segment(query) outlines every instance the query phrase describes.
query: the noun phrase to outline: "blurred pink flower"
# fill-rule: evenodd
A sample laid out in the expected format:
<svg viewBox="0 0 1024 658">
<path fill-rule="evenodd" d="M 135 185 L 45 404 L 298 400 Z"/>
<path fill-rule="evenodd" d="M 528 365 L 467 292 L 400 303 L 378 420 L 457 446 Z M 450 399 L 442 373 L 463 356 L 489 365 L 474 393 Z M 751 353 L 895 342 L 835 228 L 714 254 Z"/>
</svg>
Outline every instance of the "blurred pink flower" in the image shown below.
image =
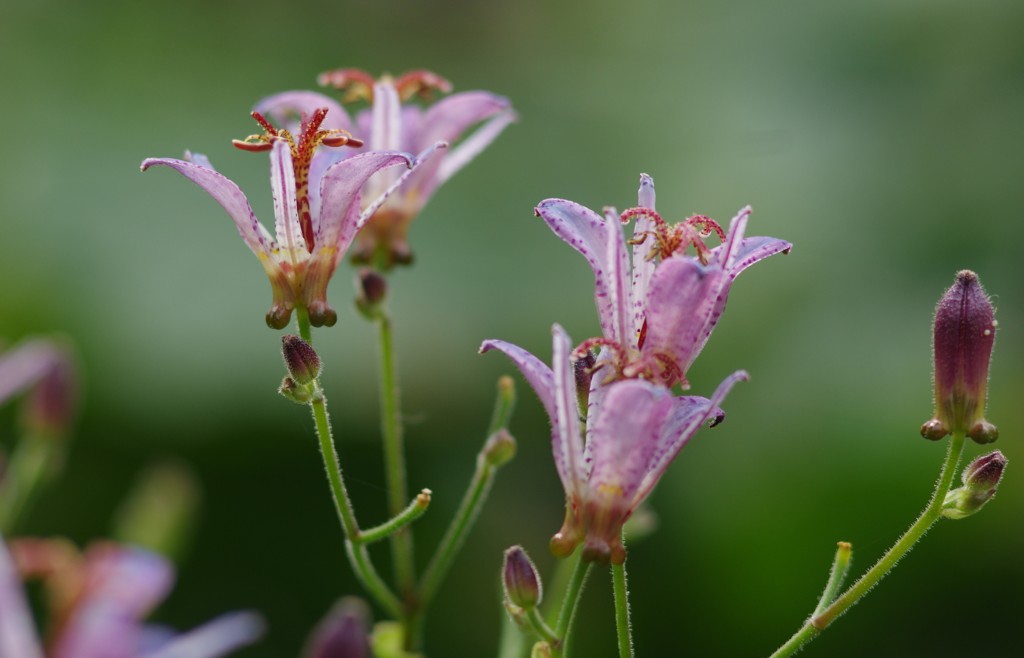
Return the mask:
<svg viewBox="0 0 1024 658">
<path fill-rule="evenodd" d="M 82 555 L 65 541 L 26 539 L 12 543 L 12 555 L 0 540 L 0 658 L 188 658 L 216 658 L 252 643 L 262 634 L 262 621 L 255 614 L 243 612 L 226 614 L 184 634 L 176 634 L 164 628 L 145 625 L 141 621 L 169 592 L 174 578 L 173 567 L 159 555 L 140 549 L 105 543 L 94 544 Z M 19 571 L 30 577 L 45 578 L 55 615 L 45 651 L 39 640 L 28 604 L 20 583 Z"/>
<path fill-rule="evenodd" d="M 415 97 L 426 101 L 434 91 L 450 93 L 451 83 L 428 71 L 412 71 L 395 78 L 385 75 L 377 79 L 358 69 L 340 69 L 322 74 L 319 79 L 321 85 L 333 87 L 343 92 L 343 102 L 366 100 L 373 104 L 351 118 L 339 103 L 330 97 L 310 91 L 289 91 L 266 98 L 257 103 L 255 110 L 284 125 L 294 125 L 297 118 L 307 115 L 317 108 L 328 108 L 327 126 L 367 138 L 363 150 L 391 150 L 428 154 L 440 144 L 455 146 L 447 152 L 432 158 L 401 182 L 396 193 L 381 206 L 359 237 L 353 259 L 359 262 L 378 262 L 385 267 L 411 261 L 412 255 L 406 237 L 410 223 L 440 186 L 487 147 L 516 117 L 508 100 L 485 91 L 468 91 L 448 96 L 425 108 L 409 102 Z M 321 157 L 325 161 L 315 166 L 323 167 L 352 156 L 353 151 L 325 151 Z M 377 179 L 375 191 L 382 190 L 398 178 L 391 174 Z M 459 142 L 477 123 L 482 125 Z"/>
</svg>

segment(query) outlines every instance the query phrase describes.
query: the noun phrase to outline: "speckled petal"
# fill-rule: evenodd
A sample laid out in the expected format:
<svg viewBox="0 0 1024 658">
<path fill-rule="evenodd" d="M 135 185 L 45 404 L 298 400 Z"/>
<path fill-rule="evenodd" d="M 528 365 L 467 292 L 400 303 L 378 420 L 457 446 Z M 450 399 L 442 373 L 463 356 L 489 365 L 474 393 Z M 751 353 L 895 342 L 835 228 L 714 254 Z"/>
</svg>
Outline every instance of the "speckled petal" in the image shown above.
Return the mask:
<svg viewBox="0 0 1024 658">
<path fill-rule="evenodd" d="M 584 478 L 583 439 L 581 432 L 579 407 L 577 399 L 574 368 L 570 358 L 572 347 L 570 336 L 557 324 L 552 327 L 553 341 L 552 358 L 555 389 L 555 408 L 557 420 L 553 434 L 553 452 L 557 470 L 561 478 L 564 489 L 570 500 L 581 499 Z"/>
<path fill-rule="evenodd" d="M 651 456 L 646 475 L 635 493 L 630 509 L 635 509 L 650 493 L 681 449 L 704 423 L 724 415 L 719 407 L 731 389 L 738 381 L 746 381 L 749 377 L 745 371 L 737 371 L 725 379 L 718 387 L 710 399 L 689 396 L 674 398 L 671 413 L 665 418 L 657 443 L 657 447 Z"/>
<path fill-rule="evenodd" d="M 282 138 L 274 141 L 270 156 L 271 176 L 271 185 L 274 207 L 277 241 L 285 252 L 285 258 L 290 259 L 294 267 L 300 260 L 305 260 L 306 246 L 299 222 L 296 197 L 296 184 L 290 146 Z"/>
<path fill-rule="evenodd" d="M 146 654 L 139 658 L 219 658 L 239 648 L 252 644 L 260 638 L 264 631 L 264 623 L 259 615 L 248 612 L 235 612 L 220 616 L 188 632 L 178 636 L 157 650 Z"/>
<path fill-rule="evenodd" d="M 19 575 L 1 538 L 0 539 L 0 658 L 43 658 L 43 653 L 38 641 L 31 613 L 23 591 Z"/>
<path fill-rule="evenodd" d="M 361 189 L 372 176 L 383 169 L 403 165 L 408 169 L 413 166 L 413 160 L 405 153 L 372 151 L 345 159 L 335 165 L 325 173 L 321 180 L 321 234 L 317 248 L 329 249 L 333 247 L 339 254 L 347 250 L 354 236 L 369 218 L 361 207 Z M 373 199 L 370 204 L 380 203 L 381 199 Z"/>
<path fill-rule="evenodd" d="M 484 341 L 479 350 L 481 354 L 495 349 L 505 354 L 519 369 L 521 373 L 536 393 L 553 423 L 558 419 L 555 404 L 554 375 L 551 369 L 538 358 L 524 349 L 508 342 L 493 339 Z"/>
<path fill-rule="evenodd" d="M 620 500 L 626 508 L 647 474 L 649 465 L 658 447 L 662 429 L 669 414 L 673 409 L 673 399 L 667 388 L 636 379 L 619 381 L 611 384 L 595 420 L 589 440 L 592 444 L 593 465 L 589 480 L 590 490 Z"/>
<path fill-rule="evenodd" d="M 609 262 L 609 252 L 612 248 L 612 239 L 622 243 L 621 230 L 617 223 L 613 226 L 589 209 L 577 203 L 561 199 L 548 199 L 541 202 L 534 211 L 548 224 L 554 233 L 584 256 L 592 268 L 595 278 L 595 299 L 604 336 L 619 342 L 625 342 L 623 332 L 627 310 L 625 306 L 628 302 L 615 292 L 624 289 L 620 280 L 627 274 L 619 269 L 617 258 Z"/>
<path fill-rule="evenodd" d="M 274 246 L 268 232 L 258 221 L 241 189 L 233 182 L 211 168 L 199 163 L 209 163 L 203 155 L 195 154 L 193 162 L 174 159 L 151 158 L 143 161 L 141 166 L 142 172 L 156 165 L 166 166 L 176 171 L 199 186 L 209 194 L 223 207 L 235 224 L 246 245 L 259 257 L 266 267 L 273 265 L 272 251 Z"/>
</svg>

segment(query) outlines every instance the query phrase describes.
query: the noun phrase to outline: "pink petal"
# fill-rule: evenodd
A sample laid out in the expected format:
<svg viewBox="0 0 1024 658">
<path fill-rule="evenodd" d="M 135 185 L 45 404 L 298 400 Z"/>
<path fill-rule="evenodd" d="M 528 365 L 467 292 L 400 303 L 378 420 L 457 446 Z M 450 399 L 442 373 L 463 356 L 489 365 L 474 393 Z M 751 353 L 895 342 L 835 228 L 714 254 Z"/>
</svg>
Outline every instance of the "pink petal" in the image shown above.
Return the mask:
<svg viewBox="0 0 1024 658">
<path fill-rule="evenodd" d="M 659 264 L 652 278 L 646 304 L 647 334 L 642 352 L 649 355 L 666 354 L 671 356 L 684 373 L 699 353 L 717 317 L 715 313 L 718 295 L 722 292 L 722 284 L 728 280 L 717 267 L 704 267 L 694 259 L 682 256 L 675 256 L 664 260 Z"/>
<path fill-rule="evenodd" d="M 271 174 L 271 185 L 274 207 L 277 241 L 285 250 L 293 265 L 297 264 L 297 255 L 306 251 L 306 246 L 299 223 L 296 196 L 296 185 L 290 145 L 282 139 L 276 139 L 273 144 L 270 156 Z"/>
<path fill-rule="evenodd" d="M 323 175 L 320 184 L 321 205 L 320 232 L 317 243 L 318 250 L 331 250 L 339 256 L 346 251 L 356 233 L 369 218 L 361 216 L 361 189 L 371 177 L 380 170 L 398 165 L 413 166 L 410 158 L 406 154 L 374 151 L 349 157 L 336 164 Z"/>
<path fill-rule="evenodd" d="M 681 449 L 705 422 L 725 415 L 719 407 L 735 383 L 749 379 L 746 371 L 738 371 L 723 380 L 709 400 L 698 397 L 682 397 L 674 398 L 671 413 L 666 417 L 659 436 L 656 449 L 651 456 L 646 475 L 635 493 L 631 509 L 639 505 L 650 493 Z"/>
<path fill-rule="evenodd" d="M 401 117 L 401 102 L 394 86 L 391 82 L 379 82 L 374 85 L 374 92 L 372 112 L 372 125 L 369 144 L 370 149 L 374 151 L 394 151 L 403 150 L 403 127 Z"/>
<path fill-rule="evenodd" d="M 633 339 L 630 344 L 634 346 L 643 326 L 650 280 L 655 270 L 655 261 L 647 258 L 655 243 L 654 238 L 647 234 L 652 228 L 652 223 L 649 218 L 641 216 L 635 220 L 633 239 L 643 241 L 633 245 L 632 253 L 632 270 L 631 297 L 633 313 Z M 640 185 L 638 192 L 638 206 L 654 210 L 656 197 L 653 180 L 648 174 L 641 174 Z"/>
<path fill-rule="evenodd" d="M 168 593 L 173 583 L 174 575 L 170 564 L 157 554 L 146 551 L 105 544 L 90 549 L 86 556 L 86 586 L 54 647 L 53 658 L 134 658 L 142 637 L 141 619 L 151 611 Z"/>
<path fill-rule="evenodd" d="M 0 405 L 8 399 L 33 386 L 57 365 L 61 358 L 59 352 L 49 341 L 38 339 L 23 342 L 0 355 Z"/>
<path fill-rule="evenodd" d="M 570 358 L 572 347 L 569 335 L 557 324 L 552 327 L 553 339 L 553 353 L 552 358 L 555 389 L 555 415 L 556 421 L 553 434 L 553 452 L 556 466 L 566 493 L 571 500 L 580 500 L 584 477 L 583 438 L 581 431 L 574 368 Z"/>
<path fill-rule="evenodd" d="M 589 440 L 592 444 L 593 465 L 589 480 L 591 490 L 613 496 L 628 505 L 648 472 L 648 467 L 658 447 L 662 429 L 669 414 L 673 409 L 673 399 L 668 389 L 642 380 L 620 380 L 608 386 L 608 392 L 594 422 Z"/>
<path fill-rule="evenodd" d="M 595 213 L 582 205 L 562 199 L 546 199 L 535 208 L 535 213 L 545 221 L 555 234 L 585 257 L 593 270 L 595 278 L 595 298 L 604 335 L 618 342 L 626 342 L 622 329 L 625 325 L 626 302 L 618 291 L 624 289 L 621 279 L 626 275 L 620 267 L 621 262 L 615 257 L 609 258 L 609 252 L 615 253 L 611 240 L 622 241 L 620 228 L 617 224 L 613 227 Z"/>
<path fill-rule="evenodd" d="M 554 375 L 551 369 L 538 358 L 521 347 L 499 340 L 485 340 L 479 349 L 479 353 L 485 353 L 493 349 L 497 349 L 506 355 L 517 367 L 540 399 L 553 424 L 557 421 L 557 414 L 555 406 Z"/>
<path fill-rule="evenodd" d="M 235 183 L 212 169 L 201 164 L 174 159 L 146 159 L 141 166 L 142 172 L 155 165 L 167 166 L 189 179 L 207 192 L 223 207 L 234 222 L 245 243 L 261 260 L 273 279 L 272 267 L 275 273 L 277 268 L 272 259 L 272 240 L 268 232 L 257 220 L 245 196 Z M 197 160 L 204 163 L 209 161 L 198 155 Z"/>
<path fill-rule="evenodd" d="M 261 637 L 264 631 L 264 623 L 259 615 L 248 612 L 236 612 L 223 615 L 177 637 L 156 651 L 147 654 L 144 658 L 219 658 L 239 648 L 252 644 Z"/>
<path fill-rule="evenodd" d="M 24 595 L 18 573 L 1 538 L 0 541 L 0 658 L 43 658 L 28 603 Z"/>
</svg>

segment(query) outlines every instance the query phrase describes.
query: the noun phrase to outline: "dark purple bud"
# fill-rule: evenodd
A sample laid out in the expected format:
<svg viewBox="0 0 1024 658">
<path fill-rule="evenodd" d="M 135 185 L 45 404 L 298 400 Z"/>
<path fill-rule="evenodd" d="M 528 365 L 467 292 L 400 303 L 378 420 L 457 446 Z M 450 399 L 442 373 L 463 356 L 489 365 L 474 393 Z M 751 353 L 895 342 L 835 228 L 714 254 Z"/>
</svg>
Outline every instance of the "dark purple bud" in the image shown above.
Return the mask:
<svg viewBox="0 0 1024 658">
<path fill-rule="evenodd" d="M 297 336 L 288 334 L 282 337 L 282 346 L 285 363 L 291 377 L 298 385 L 309 385 L 318 377 L 320 370 L 320 360 L 314 349 L 306 342 Z"/>
<path fill-rule="evenodd" d="M 52 365 L 29 393 L 24 410 L 23 421 L 29 432 L 50 436 L 63 436 L 68 432 L 76 414 L 78 393 L 78 384 L 75 369 L 69 353 L 59 349 Z"/>
<path fill-rule="evenodd" d="M 967 269 L 957 274 L 954 284 L 941 298 L 936 309 L 934 325 L 934 386 L 936 405 L 935 417 L 923 425 L 921 431 L 925 438 L 937 440 L 952 432 L 962 432 L 979 443 L 988 443 L 999 437 L 997 428 L 984 419 L 989 363 L 995 336 L 996 324 L 993 307 L 976 274 Z"/>
<path fill-rule="evenodd" d="M 314 630 L 303 653 L 304 658 L 371 658 L 372 654 L 370 649 L 369 632 L 370 610 L 364 601 L 354 597 L 347 597 L 340 600 Z"/>
<path fill-rule="evenodd" d="M 522 609 L 529 610 L 537 606 L 542 598 L 542 587 L 539 575 L 534 565 L 523 548 L 519 546 L 513 546 L 505 551 L 502 575 L 505 594 L 508 601 Z"/>
<path fill-rule="evenodd" d="M 361 268 L 358 273 L 356 281 L 356 306 L 360 313 L 369 319 L 374 319 L 380 314 L 380 308 L 387 296 L 387 280 L 375 270 L 370 268 Z"/>
<path fill-rule="evenodd" d="M 964 469 L 962 476 L 963 486 L 948 492 L 943 507 L 943 516 L 954 519 L 960 519 L 978 512 L 995 495 L 1008 461 L 1003 454 L 998 450 L 979 457 Z"/>
</svg>

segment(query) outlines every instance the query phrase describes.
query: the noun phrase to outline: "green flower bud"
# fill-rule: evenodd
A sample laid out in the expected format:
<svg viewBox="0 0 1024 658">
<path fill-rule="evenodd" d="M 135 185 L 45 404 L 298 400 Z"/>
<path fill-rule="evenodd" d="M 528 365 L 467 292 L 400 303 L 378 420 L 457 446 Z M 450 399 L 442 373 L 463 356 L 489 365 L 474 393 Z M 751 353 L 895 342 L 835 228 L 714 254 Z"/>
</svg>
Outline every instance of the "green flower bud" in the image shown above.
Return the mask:
<svg viewBox="0 0 1024 658">
<path fill-rule="evenodd" d="M 1005 456 L 998 450 L 977 458 L 964 469 L 962 476 L 963 486 L 949 492 L 946 496 L 943 507 L 943 516 L 953 519 L 961 519 L 976 513 L 995 495 L 1007 462 Z"/>
<path fill-rule="evenodd" d="M 517 449 L 517 443 L 510 433 L 504 427 L 489 437 L 481 453 L 484 459 L 493 467 L 499 467 L 509 462 L 515 456 Z"/>
<path fill-rule="evenodd" d="M 298 404 L 309 404 L 313 398 L 313 393 L 310 386 L 304 386 L 297 383 L 291 377 L 287 376 L 283 380 L 278 392 L 284 397 Z"/>
</svg>

